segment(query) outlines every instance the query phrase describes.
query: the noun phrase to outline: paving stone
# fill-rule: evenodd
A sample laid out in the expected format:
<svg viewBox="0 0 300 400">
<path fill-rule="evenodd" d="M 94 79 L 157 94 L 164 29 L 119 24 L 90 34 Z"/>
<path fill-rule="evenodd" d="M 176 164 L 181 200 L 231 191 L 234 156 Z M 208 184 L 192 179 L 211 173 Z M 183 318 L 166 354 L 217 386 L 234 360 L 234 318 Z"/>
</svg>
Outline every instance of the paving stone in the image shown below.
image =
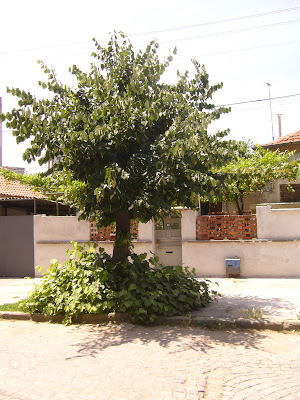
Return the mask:
<svg viewBox="0 0 300 400">
<path fill-rule="evenodd" d="M 125 323 L 118 324 L 108 323 L 100 325 L 79 325 L 65 326 L 57 324 L 22 321 L 0 320 L 0 327 L 0 400 L 75 400 L 158 400 L 184 400 L 215 399 L 229 400 L 300 399 L 300 332 L 248 331 L 212 331 L 195 327 L 165 326 L 140 327 Z"/>
</svg>

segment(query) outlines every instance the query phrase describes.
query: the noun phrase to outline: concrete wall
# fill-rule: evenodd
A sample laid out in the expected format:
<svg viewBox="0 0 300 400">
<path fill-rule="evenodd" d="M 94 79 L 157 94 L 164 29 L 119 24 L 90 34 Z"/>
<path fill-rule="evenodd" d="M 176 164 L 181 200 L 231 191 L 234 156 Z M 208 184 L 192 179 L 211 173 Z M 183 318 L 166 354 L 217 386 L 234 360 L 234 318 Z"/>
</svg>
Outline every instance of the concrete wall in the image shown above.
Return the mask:
<svg viewBox="0 0 300 400">
<path fill-rule="evenodd" d="M 78 218 L 75 216 L 57 216 L 36 215 L 34 218 L 34 239 L 36 243 L 43 241 L 89 241 L 90 237 L 90 225 L 88 221 L 78 221 Z"/>
<path fill-rule="evenodd" d="M 73 241 L 84 242 L 88 242 L 90 238 L 90 226 L 88 221 L 78 221 L 78 218 L 74 216 L 56 216 L 36 215 L 34 218 L 34 265 L 42 267 L 42 269 L 40 270 L 35 269 L 35 276 L 41 276 L 49 267 L 52 259 L 57 259 L 61 264 L 67 260 L 66 251 L 73 248 L 71 242 Z"/>
<path fill-rule="evenodd" d="M 226 275 L 225 266 L 225 259 L 237 257 L 241 259 L 241 277 L 295 277 L 300 278 L 300 241 L 267 241 L 251 240 L 249 241 L 203 241 L 183 242 L 182 247 L 182 253 L 183 265 L 191 268 L 195 268 L 197 277 L 223 277 Z"/>
<path fill-rule="evenodd" d="M 257 206 L 257 215 L 258 239 L 250 240 L 221 240 L 199 241 L 193 240 L 195 232 L 195 227 L 192 223 L 185 224 L 185 231 L 182 246 L 182 265 L 191 268 L 195 268 L 197 277 L 210 276 L 226 276 L 225 263 L 225 258 L 240 258 L 241 262 L 241 276 L 246 277 L 300 277 L 300 208 L 274 209 L 270 206 Z M 189 220 L 192 214 L 184 210 L 182 212 L 182 222 Z"/>
<path fill-rule="evenodd" d="M 68 260 L 68 256 L 66 254 L 67 249 L 72 251 L 73 247 L 71 243 L 57 242 L 47 243 L 35 243 L 35 265 L 41 267 L 41 270 L 37 269 L 35 271 L 35 276 L 38 277 L 42 276 L 47 270 L 49 268 L 52 259 L 57 259 L 60 263 L 64 263 Z M 147 253 L 151 256 L 152 242 L 134 242 L 134 251 L 138 254 Z M 99 247 L 103 248 L 108 254 L 112 255 L 113 251 L 113 242 L 99 242 Z M 85 243 L 79 243 L 84 245 Z"/>
<path fill-rule="evenodd" d="M 33 230 L 33 216 L 17 216 L 19 217 L 11 216 L 2 216 L 0 219 L 0 276 L 5 277 L 26 277 L 24 276 L 33 277 L 34 275 L 34 253 Z"/>
<path fill-rule="evenodd" d="M 136 247 L 138 242 L 138 249 L 148 248 L 152 253 L 155 253 L 156 246 L 155 239 L 155 224 L 154 220 L 152 220 L 146 223 L 139 223 L 138 226 L 138 233 L 137 242 L 134 243 Z M 139 254 L 145 252 L 144 250 L 137 250 L 135 251 Z"/>
<path fill-rule="evenodd" d="M 66 251 L 73 248 L 71 242 L 76 241 L 83 245 L 90 241 L 90 226 L 88 221 L 78 221 L 77 217 L 67 216 L 58 217 L 53 216 L 38 215 L 34 217 L 34 262 L 35 266 L 41 266 L 41 270 L 36 269 L 35 276 L 41 276 L 49 267 L 52 259 L 57 259 L 61 264 L 67 261 Z M 153 249 L 153 242 L 151 239 L 153 235 L 153 223 L 141 224 L 142 228 L 140 234 L 140 242 L 134 242 L 134 251 L 138 254 L 147 252 L 150 256 Z M 113 251 L 113 242 L 99 242 L 99 247 L 102 247 L 107 253 L 112 255 Z"/>
<path fill-rule="evenodd" d="M 193 210 L 182 210 L 181 212 L 182 216 L 181 223 L 181 234 L 182 240 L 196 240 L 196 219 L 198 215 L 198 212 Z"/>
<path fill-rule="evenodd" d="M 272 208 L 272 206 L 257 206 L 257 239 L 289 239 L 291 240 L 300 239 L 300 208 Z"/>
<path fill-rule="evenodd" d="M 182 265 L 196 269 L 197 276 L 225 276 L 225 258 L 237 257 L 241 259 L 241 276 L 246 277 L 300 277 L 300 209 L 273 209 L 269 206 L 259 206 L 257 211 L 259 240 L 231 241 L 195 241 L 197 212 L 189 210 L 182 210 L 181 232 L 182 240 L 180 250 Z M 40 216 L 0 217 L 0 274 L 9 276 L 41 276 L 50 266 L 51 259 L 55 258 L 62 263 L 67 261 L 66 250 L 72 248 L 71 241 L 82 243 L 88 242 L 90 238 L 89 223 L 85 221 L 78 221 L 76 217 Z M 148 253 L 150 257 L 152 252 L 158 252 L 153 221 L 151 223 L 139 225 L 139 240 L 134 243 L 134 250 L 138 253 Z M 101 242 L 98 244 L 106 250 L 110 255 L 113 251 L 113 242 Z M 42 271 L 33 272 L 36 265 L 43 266 Z M 166 245 L 171 245 L 172 241 Z"/>
</svg>

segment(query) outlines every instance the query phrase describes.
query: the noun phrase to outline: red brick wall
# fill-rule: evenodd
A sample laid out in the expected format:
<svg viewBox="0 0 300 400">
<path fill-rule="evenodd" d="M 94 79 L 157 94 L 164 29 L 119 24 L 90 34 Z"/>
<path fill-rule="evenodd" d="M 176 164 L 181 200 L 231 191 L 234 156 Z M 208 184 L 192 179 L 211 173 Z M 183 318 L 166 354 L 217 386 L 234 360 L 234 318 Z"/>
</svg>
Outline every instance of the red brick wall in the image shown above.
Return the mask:
<svg viewBox="0 0 300 400">
<path fill-rule="evenodd" d="M 93 241 L 114 241 L 115 239 L 116 228 L 114 224 L 110 226 L 101 228 L 97 228 L 96 224 L 94 222 L 90 222 L 90 240 Z M 134 221 L 131 221 L 131 238 L 133 239 L 137 239 L 138 229 L 138 223 Z"/>
<path fill-rule="evenodd" d="M 238 240 L 240 239 L 245 240 L 249 240 L 257 237 L 257 230 L 256 215 L 207 215 L 203 216 L 197 217 L 196 224 L 196 236 L 197 240 Z"/>
</svg>

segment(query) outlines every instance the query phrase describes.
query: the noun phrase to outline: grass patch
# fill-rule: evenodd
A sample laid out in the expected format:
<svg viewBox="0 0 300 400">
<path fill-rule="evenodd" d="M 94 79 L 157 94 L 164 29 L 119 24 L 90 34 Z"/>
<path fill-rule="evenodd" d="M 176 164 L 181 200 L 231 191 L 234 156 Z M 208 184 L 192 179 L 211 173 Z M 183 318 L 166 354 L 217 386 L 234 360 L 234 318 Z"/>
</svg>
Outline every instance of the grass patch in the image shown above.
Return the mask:
<svg viewBox="0 0 300 400">
<path fill-rule="evenodd" d="M 258 308 L 252 308 L 251 310 L 249 309 L 242 309 L 242 312 L 244 316 L 244 318 L 251 319 L 262 319 L 263 317 L 263 312 Z"/>
<path fill-rule="evenodd" d="M 0 311 L 5 312 L 24 312 L 29 313 L 23 305 L 23 300 L 18 301 L 20 302 L 14 303 L 9 303 L 1 305 L 0 306 Z"/>
</svg>

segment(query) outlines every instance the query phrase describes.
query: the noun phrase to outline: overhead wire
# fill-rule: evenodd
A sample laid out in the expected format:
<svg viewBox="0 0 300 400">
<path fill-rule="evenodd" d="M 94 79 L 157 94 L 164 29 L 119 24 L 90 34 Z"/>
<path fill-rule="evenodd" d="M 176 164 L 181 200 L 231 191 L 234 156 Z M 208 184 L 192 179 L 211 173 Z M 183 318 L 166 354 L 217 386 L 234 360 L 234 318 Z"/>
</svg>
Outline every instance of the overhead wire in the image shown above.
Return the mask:
<svg viewBox="0 0 300 400">
<path fill-rule="evenodd" d="M 269 110 L 269 105 L 267 104 L 261 104 L 257 107 L 251 107 L 243 108 L 243 106 L 240 107 L 242 108 L 235 108 L 231 110 L 231 113 L 240 112 L 246 112 L 254 110 L 260 110 L 268 108 Z M 273 108 L 276 109 L 274 108 L 289 106 L 292 104 L 299 104 L 300 102 L 300 101 L 296 101 L 292 102 L 278 103 L 277 102 L 273 104 Z"/>
<path fill-rule="evenodd" d="M 195 55 L 189 58 L 195 58 L 204 57 L 222 54 L 226 54 L 236 52 L 246 51 L 264 48 L 277 46 L 291 44 L 300 42 L 300 38 L 299 40 L 295 40 L 291 41 L 276 43 L 268 44 L 259 46 L 255 46 L 246 48 L 233 49 L 224 51 L 209 53 L 199 55 Z M 177 57 L 180 58 L 186 58 L 188 57 Z"/>
<path fill-rule="evenodd" d="M 261 13 L 225 19 L 223 20 L 210 21 L 197 24 L 173 28 L 168 28 L 160 30 L 156 30 L 148 32 L 136 33 L 131 34 L 126 36 L 131 37 L 145 36 L 150 34 L 171 32 L 175 31 L 179 31 L 185 29 L 218 24 L 260 17 L 287 12 L 295 11 L 300 10 L 300 7 L 293 7 L 291 8 L 281 9 L 268 12 Z M 200 38 L 204 38 L 228 34 L 240 33 L 240 32 L 258 29 L 273 27 L 286 24 L 295 23 L 300 21 L 300 19 L 295 19 L 297 20 L 285 21 L 271 24 L 267 24 L 255 26 L 228 31 L 224 31 L 207 34 L 203 35 L 199 35 L 190 37 L 166 40 L 164 41 L 160 41 L 160 44 L 169 43 L 177 41 L 190 40 Z M 90 43 L 90 41 L 85 41 L 79 42 L 68 43 L 53 45 L 38 47 L 19 49 L 8 51 L 0 51 L 0 55 L 8 55 L 12 53 L 25 52 L 63 47 L 75 46 Z"/>
<path fill-rule="evenodd" d="M 244 101 L 232 103 L 220 105 L 215 107 L 227 107 L 237 105 L 253 103 L 267 101 L 274 100 L 278 99 L 287 98 L 298 96 L 300 96 L 300 92 L 299 94 L 293 94 L 281 96 L 278 96 L 270 98 L 260 99 Z"/>
<path fill-rule="evenodd" d="M 150 31 L 146 32 L 136 33 L 134 33 L 127 36 L 132 37 L 148 35 L 160 33 L 165 33 L 169 32 L 182 30 L 211 25 L 223 23 L 233 22 L 241 20 L 255 18 L 260 17 L 264 17 L 269 15 L 287 12 L 300 10 L 300 7 L 293 7 L 291 8 L 283 9 L 260 13 L 249 15 L 237 17 L 229 18 L 221 20 L 210 21 L 197 24 L 183 26 L 163 29 Z"/>
<path fill-rule="evenodd" d="M 256 26 L 249 27 L 236 29 L 235 30 L 223 31 L 205 34 L 201 35 L 185 37 L 185 38 L 170 39 L 168 40 L 160 41 L 160 45 L 161 44 L 184 41 L 189 40 L 199 39 L 213 37 L 223 35 L 232 34 L 250 31 L 258 29 L 262 29 L 269 28 L 277 26 L 284 25 L 292 23 L 300 22 L 300 19 L 294 19 L 296 20 L 285 21 L 276 23 L 260 25 Z"/>
</svg>

